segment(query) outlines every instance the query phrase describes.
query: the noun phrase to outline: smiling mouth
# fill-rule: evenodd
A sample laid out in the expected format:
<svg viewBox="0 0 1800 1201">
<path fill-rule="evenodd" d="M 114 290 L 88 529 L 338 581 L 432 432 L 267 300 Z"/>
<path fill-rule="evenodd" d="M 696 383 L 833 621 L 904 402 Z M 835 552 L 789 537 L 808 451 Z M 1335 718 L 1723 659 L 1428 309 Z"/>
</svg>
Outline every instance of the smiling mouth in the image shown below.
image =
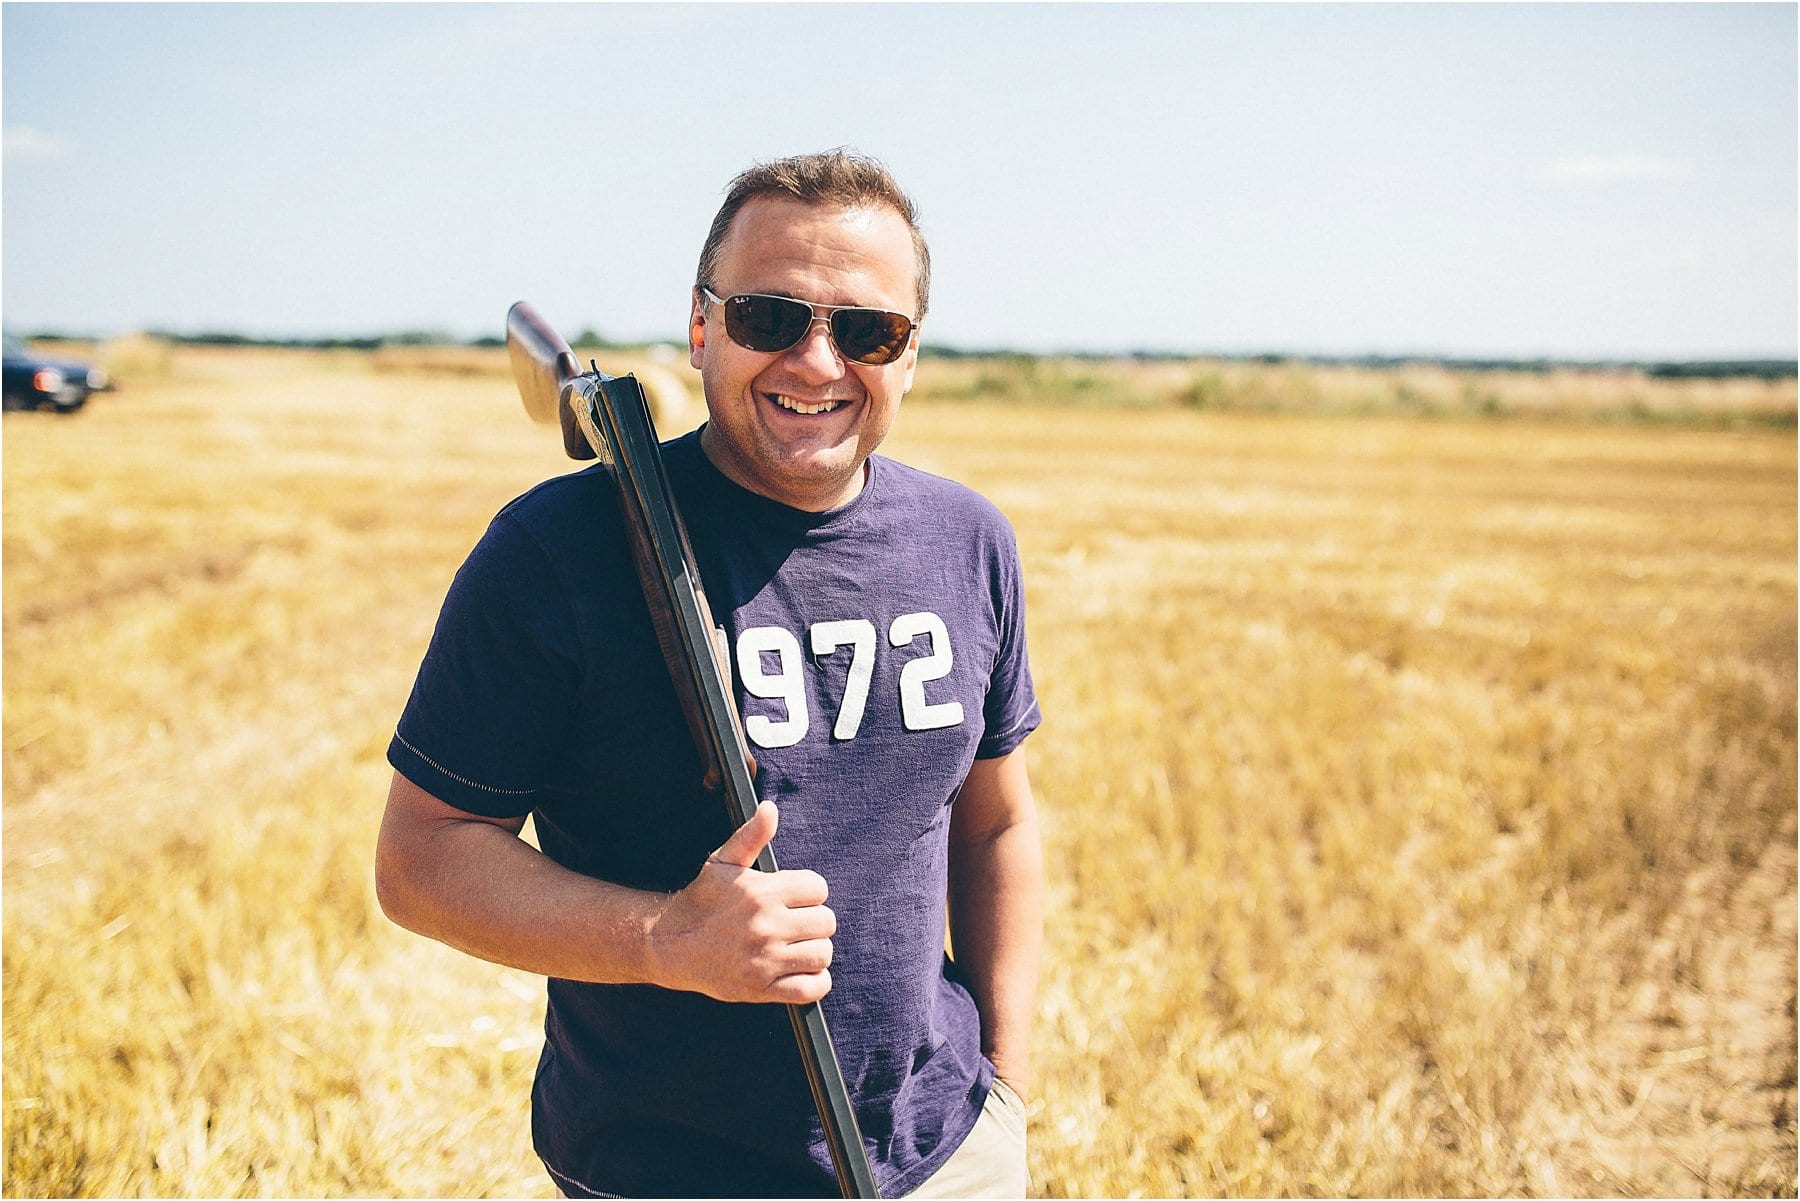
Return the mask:
<svg viewBox="0 0 1800 1201">
<path fill-rule="evenodd" d="M 772 393 L 768 396 L 778 406 L 788 411 L 803 415 L 816 415 L 832 412 L 850 402 L 843 400 L 831 400 L 815 403 L 806 403 L 786 395 Z"/>
</svg>

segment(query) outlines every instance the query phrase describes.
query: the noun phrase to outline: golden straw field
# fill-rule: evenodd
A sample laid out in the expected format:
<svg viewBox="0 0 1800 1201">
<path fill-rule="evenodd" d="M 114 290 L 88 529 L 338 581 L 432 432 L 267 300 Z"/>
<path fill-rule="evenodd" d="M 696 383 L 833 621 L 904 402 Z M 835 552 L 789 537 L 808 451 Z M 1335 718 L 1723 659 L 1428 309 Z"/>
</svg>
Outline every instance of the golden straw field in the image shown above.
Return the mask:
<svg viewBox="0 0 1800 1201">
<path fill-rule="evenodd" d="M 1033 663 L 1047 720 L 1031 743 L 1052 891 L 1032 1107 L 1033 1191 L 1044 1196 L 1796 1194 L 1796 453 L 1793 385 L 1316 371 L 1280 366 L 926 362 L 887 452 L 977 486 L 1013 518 L 1026 565 Z M 9 412 L 4 419 L 4 1192 L 10 1196 L 555 1196 L 529 1147 L 526 1097 L 541 1038 L 541 980 L 470 959 L 390 926 L 375 905 L 370 857 L 389 772 L 383 754 L 452 572 L 499 505 L 548 474 L 571 469 L 552 432 L 526 423 L 498 351 L 322 352 L 177 348 L 141 340 L 102 348 L 125 386 L 72 418 Z"/>
</svg>

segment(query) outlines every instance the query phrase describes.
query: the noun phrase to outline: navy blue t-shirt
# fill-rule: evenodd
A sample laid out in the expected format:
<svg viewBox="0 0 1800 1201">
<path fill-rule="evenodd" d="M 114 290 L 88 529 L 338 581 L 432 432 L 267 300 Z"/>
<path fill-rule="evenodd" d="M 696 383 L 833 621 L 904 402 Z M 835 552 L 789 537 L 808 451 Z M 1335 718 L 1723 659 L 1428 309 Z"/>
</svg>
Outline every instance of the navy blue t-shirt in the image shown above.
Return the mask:
<svg viewBox="0 0 1800 1201">
<path fill-rule="evenodd" d="M 758 767 L 756 790 L 782 810 L 773 850 L 782 868 L 811 868 L 826 878 L 838 924 L 826 1014 L 881 1192 L 897 1196 L 923 1183 L 972 1129 L 992 1082 L 973 1002 L 944 951 L 949 810 L 974 759 L 1010 753 L 1040 722 L 1026 655 L 1022 588 L 1012 528 L 992 505 L 965 487 L 874 455 L 864 489 L 847 506 L 822 514 L 795 510 L 738 487 L 709 463 L 694 433 L 664 445 L 664 456 L 714 614 L 730 641 L 736 699 Z M 547 481 L 502 509 L 457 575 L 388 755 L 395 768 L 430 794 L 472 813 L 503 818 L 532 813 L 543 852 L 570 869 L 639 889 L 681 889 L 731 831 L 722 795 L 701 788 L 702 770 L 658 648 L 625 541 L 614 480 L 597 468 Z M 549 1169 L 570 1195 L 836 1195 L 830 1160 L 783 1007 L 721 1003 L 693 992 L 550 979 L 544 1055 L 533 1090 L 533 1139 Z"/>
</svg>

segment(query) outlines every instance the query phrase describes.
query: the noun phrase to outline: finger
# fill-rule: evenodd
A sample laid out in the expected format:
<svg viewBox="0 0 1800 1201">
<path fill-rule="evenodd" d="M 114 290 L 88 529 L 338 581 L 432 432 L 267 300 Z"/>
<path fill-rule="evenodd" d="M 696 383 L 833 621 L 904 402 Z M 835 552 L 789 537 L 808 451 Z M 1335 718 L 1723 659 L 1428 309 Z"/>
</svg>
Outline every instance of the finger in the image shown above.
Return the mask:
<svg viewBox="0 0 1800 1201">
<path fill-rule="evenodd" d="M 830 938 L 817 938 L 793 943 L 786 950 L 784 957 L 790 974 L 822 972 L 830 966 L 834 955 L 834 948 Z"/>
<path fill-rule="evenodd" d="M 831 979 L 829 971 L 820 971 L 815 973 L 797 973 L 779 978 L 770 985 L 768 1001 L 786 1004 L 805 1004 L 821 1000 L 831 989 Z"/>
<path fill-rule="evenodd" d="M 777 897 L 790 908 L 822 906 L 829 896 L 827 881 L 818 873 L 804 869 L 796 869 L 777 872 L 771 881 Z"/>
<path fill-rule="evenodd" d="M 772 841 L 778 825 L 778 810 L 774 803 L 766 800 L 759 803 L 750 820 L 740 827 L 709 857 L 711 861 L 737 867 L 752 867 L 764 847 Z"/>
<path fill-rule="evenodd" d="M 792 909 L 788 911 L 782 931 L 785 941 L 791 944 L 809 941 L 815 939 L 829 939 L 835 935 L 837 926 L 834 912 L 827 907 L 818 906 L 801 909 Z"/>
</svg>

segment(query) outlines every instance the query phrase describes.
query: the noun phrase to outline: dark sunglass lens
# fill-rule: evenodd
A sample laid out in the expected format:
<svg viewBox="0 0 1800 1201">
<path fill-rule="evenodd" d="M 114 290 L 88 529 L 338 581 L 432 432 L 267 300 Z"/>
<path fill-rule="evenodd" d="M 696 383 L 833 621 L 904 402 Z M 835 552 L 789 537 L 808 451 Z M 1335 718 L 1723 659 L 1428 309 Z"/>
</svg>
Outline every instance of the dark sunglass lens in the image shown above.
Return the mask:
<svg viewBox="0 0 1800 1201">
<path fill-rule="evenodd" d="M 910 330 L 910 324 L 906 318 L 898 314 L 873 309 L 845 309 L 833 314 L 831 320 L 833 335 L 840 350 L 846 357 L 866 365 L 890 364 L 903 352 Z"/>
<path fill-rule="evenodd" d="M 801 303 L 781 297 L 754 295 L 741 295 L 730 299 L 726 304 L 727 333 L 747 349 L 762 352 L 782 351 L 794 345 L 806 331 L 811 319 L 810 309 Z"/>
</svg>

